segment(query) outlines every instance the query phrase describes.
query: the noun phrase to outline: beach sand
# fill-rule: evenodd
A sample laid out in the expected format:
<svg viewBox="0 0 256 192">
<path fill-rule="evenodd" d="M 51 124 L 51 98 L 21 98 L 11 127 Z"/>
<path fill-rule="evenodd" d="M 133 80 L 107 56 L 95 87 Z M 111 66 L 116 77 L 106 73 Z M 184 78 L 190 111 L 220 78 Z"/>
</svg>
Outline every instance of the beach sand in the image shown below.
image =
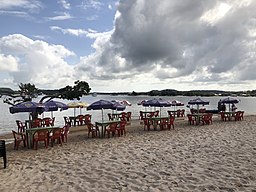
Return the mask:
<svg viewBox="0 0 256 192">
<path fill-rule="evenodd" d="M 175 129 L 160 131 L 144 131 L 138 120 L 133 120 L 127 128 L 127 133 L 125 137 L 103 138 L 87 138 L 86 127 L 72 128 L 67 142 L 61 146 L 57 144 L 45 150 L 41 144 L 38 150 L 28 149 L 20 147 L 18 151 L 12 149 L 14 144 L 7 145 L 8 168 L 3 170 L 2 158 L 0 161 L 0 192 L 37 191 L 64 191 L 85 192 L 127 191 L 150 191 L 154 192 L 163 191 L 194 191 L 226 191 L 230 192 L 237 191 L 247 191 L 256 192 L 256 116 L 245 116 L 243 121 L 237 121 L 223 122 L 215 118 L 212 125 L 189 126 L 186 120 L 175 121 Z"/>
</svg>

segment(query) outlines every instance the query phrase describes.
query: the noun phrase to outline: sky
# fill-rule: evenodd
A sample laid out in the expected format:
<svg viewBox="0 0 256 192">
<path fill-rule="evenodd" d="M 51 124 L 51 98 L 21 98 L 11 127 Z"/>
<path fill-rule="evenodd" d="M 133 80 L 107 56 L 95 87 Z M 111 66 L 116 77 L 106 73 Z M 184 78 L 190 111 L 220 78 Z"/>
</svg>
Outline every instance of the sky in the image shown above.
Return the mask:
<svg viewBox="0 0 256 192">
<path fill-rule="evenodd" d="M 201 0 L 128 0 L 36 0 L 0 0 L 0 87 L 9 87 L 17 91 L 19 83 L 31 83 L 41 89 L 58 89 L 68 85 L 73 86 L 76 80 L 85 81 L 89 84 L 92 92 L 141 92 L 154 90 L 175 89 L 180 91 L 197 90 L 208 90 L 241 91 L 256 90 L 256 77 L 255 73 L 256 65 L 256 0 L 213 0 L 209 1 Z"/>
</svg>

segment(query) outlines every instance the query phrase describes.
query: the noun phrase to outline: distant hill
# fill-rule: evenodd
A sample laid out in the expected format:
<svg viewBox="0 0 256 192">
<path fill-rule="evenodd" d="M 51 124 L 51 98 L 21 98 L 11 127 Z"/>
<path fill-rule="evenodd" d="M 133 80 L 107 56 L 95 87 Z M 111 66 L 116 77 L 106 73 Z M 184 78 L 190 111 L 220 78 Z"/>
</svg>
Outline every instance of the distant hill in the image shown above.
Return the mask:
<svg viewBox="0 0 256 192">
<path fill-rule="evenodd" d="M 14 94 L 18 92 L 16 91 L 15 91 L 10 88 L 0 88 L 0 95 L 9 94 Z"/>
</svg>

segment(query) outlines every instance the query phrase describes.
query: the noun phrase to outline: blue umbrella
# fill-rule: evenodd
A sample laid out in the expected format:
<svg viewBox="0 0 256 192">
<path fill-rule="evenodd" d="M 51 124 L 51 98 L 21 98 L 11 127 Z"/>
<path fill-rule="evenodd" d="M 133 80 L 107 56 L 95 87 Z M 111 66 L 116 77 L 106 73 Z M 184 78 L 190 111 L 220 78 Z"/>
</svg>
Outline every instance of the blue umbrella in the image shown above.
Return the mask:
<svg viewBox="0 0 256 192">
<path fill-rule="evenodd" d="M 103 113 L 103 109 L 112 109 L 112 110 L 116 109 L 114 103 L 110 101 L 106 100 L 99 100 L 91 104 L 87 107 L 87 110 L 101 110 L 102 112 L 102 123 L 104 120 Z"/>
<path fill-rule="evenodd" d="M 150 107 L 154 106 L 152 107 L 160 107 L 160 118 L 161 116 L 161 107 L 167 107 L 171 106 L 171 103 L 170 102 L 160 98 L 158 99 L 155 98 L 153 99 L 148 100 L 141 104 L 144 106 Z"/>
<path fill-rule="evenodd" d="M 199 114 L 199 105 L 204 105 L 202 106 L 207 105 L 209 105 L 209 101 L 205 101 L 200 98 L 196 98 L 196 99 L 191 100 L 187 103 L 190 105 L 197 105 L 197 111 Z"/>
<path fill-rule="evenodd" d="M 68 109 L 68 105 L 67 105 L 64 103 L 57 101 L 50 100 L 50 101 L 45 102 L 44 104 L 47 108 L 46 112 L 47 111 L 58 111 L 59 108 L 62 112 L 62 110 L 66 110 Z"/>
<path fill-rule="evenodd" d="M 229 113 L 230 111 L 230 104 L 231 104 L 239 103 L 240 100 L 235 98 L 229 97 L 223 99 L 222 100 L 221 98 L 220 103 L 227 104 L 229 105 Z"/>
<path fill-rule="evenodd" d="M 35 102 L 29 101 L 25 102 L 23 102 L 15 105 L 9 108 L 10 113 L 14 114 L 15 113 L 23 112 L 34 113 L 42 113 L 47 110 L 47 106 L 46 108 L 45 105 Z M 29 123 L 31 119 L 30 116 L 29 114 L 29 116 Z M 30 122 L 29 125 L 30 126 L 31 126 Z"/>
<path fill-rule="evenodd" d="M 41 113 L 47 110 L 47 107 L 44 105 L 36 102 L 28 101 L 27 102 L 23 102 L 15 105 L 9 108 L 10 113 L 14 113 L 25 112 L 36 112 Z"/>
<path fill-rule="evenodd" d="M 46 112 L 47 111 L 51 111 L 51 115 L 53 118 L 53 111 L 58 111 L 59 108 L 61 110 L 59 111 L 66 110 L 68 109 L 68 105 L 67 105 L 64 103 L 57 101 L 50 100 L 50 101 L 45 102 L 44 104 L 47 108 Z"/>
<path fill-rule="evenodd" d="M 126 109 L 126 105 L 125 105 L 118 101 L 114 100 L 110 101 L 114 104 L 113 107 L 113 109 L 118 111 L 122 111 Z"/>
</svg>

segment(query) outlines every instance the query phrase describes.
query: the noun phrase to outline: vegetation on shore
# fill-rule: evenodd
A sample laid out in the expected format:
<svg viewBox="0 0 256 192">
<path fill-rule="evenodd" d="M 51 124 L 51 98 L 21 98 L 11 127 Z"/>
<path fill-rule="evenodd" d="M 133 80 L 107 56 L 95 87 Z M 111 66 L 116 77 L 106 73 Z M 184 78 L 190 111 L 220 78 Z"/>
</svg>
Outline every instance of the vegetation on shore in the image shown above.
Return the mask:
<svg viewBox="0 0 256 192">
<path fill-rule="evenodd" d="M 200 90 L 180 91 L 172 89 L 166 89 L 164 90 L 152 90 L 148 92 L 134 92 L 136 91 L 130 92 L 117 92 L 113 93 L 105 92 L 97 92 L 98 95 L 110 95 L 108 94 L 117 95 L 126 95 L 137 96 L 141 95 L 158 96 L 179 96 L 177 95 L 186 96 L 235 96 L 256 96 L 256 90 L 246 91 L 231 91 L 211 90 Z M 50 95 L 55 95 L 60 93 L 60 89 L 51 90 L 41 89 L 37 89 L 37 94 Z M 20 91 L 15 91 L 9 88 L 0 88 L 0 95 L 13 94 L 18 94 L 19 92 Z"/>
</svg>

